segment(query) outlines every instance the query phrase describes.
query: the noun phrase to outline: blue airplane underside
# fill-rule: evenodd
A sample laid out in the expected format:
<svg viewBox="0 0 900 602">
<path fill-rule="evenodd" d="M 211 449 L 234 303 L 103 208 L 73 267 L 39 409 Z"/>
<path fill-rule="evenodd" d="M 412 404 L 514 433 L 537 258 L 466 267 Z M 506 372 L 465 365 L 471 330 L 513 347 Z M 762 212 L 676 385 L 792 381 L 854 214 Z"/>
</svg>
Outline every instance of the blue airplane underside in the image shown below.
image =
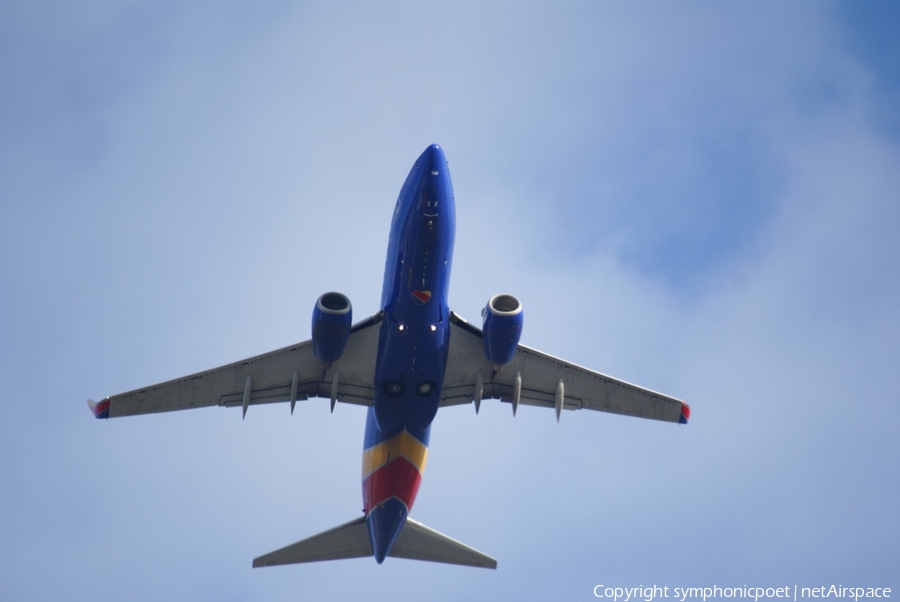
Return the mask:
<svg viewBox="0 0 900 602">
<path fill-rule="evenodd" d="M 405 430 L 427 447 L 431 424 L 438 410 L 449 341 L 449 308 L 447 299 L 455 233 L 455 205 L 445 154 L 438 145 L 430 145 L 418 158 L 402 187 L 392 219 L 382 296 L 384 316 L 380 331 L 376 368 L 374 404 L 367 415 L 364 449 L 369 449 Z M 404 525 L 415 496 L 393 496 L 387 499 L 366 498 L 365 511 L 375 558 L 381 564 Z"/>
<path fill-rule="evenodd" d="M 455 234 L 455 203 L 446 159 L 439 145 L 431 145 L 419 156 L 405 180 L 393 212 L 379 313 L 353 326 L 350 299 L 339 293 L 326 293 L 317 300 L 313 313 L 312 340 L 216 369 L 88 403 L 98 419 L 209 406 L 242 407 L 244 417 L 250 405 L 289 401 L 292 413 L 296 402 L 313 397 L 331 398 L 332 412 L 337 401 L 367 406 L 362 469 L 363 517 L 253 560 L 256 567 L 371 556 L 380 564 L 388 556 L 496 569 L 494 559 L 409 518 L 426 464 L 431 425 L 440 407 L 473 403 L 477 413 L 483 398 L 511 403 L 514 416 L 520 404 L 554 409 L 558 421 L 563 410 L 589 409 L 684 424 L 690 416 L 689 407 L 679 400 L 580 367 L 518 344 L 523 324 L 522 304 L 510 294 L 494 295 L 485 308 L 481 330 L 449 311 L 448 292 Z"/>
</svg>

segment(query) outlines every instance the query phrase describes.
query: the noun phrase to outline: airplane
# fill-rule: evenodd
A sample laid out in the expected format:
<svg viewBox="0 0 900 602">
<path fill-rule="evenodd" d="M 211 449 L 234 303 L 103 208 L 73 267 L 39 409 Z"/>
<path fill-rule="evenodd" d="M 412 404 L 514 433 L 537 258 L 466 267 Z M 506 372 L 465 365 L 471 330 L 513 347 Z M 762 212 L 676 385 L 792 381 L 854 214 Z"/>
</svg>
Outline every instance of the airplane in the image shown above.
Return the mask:
<svg viewBox="0 0 900 602">
<path fill-rule="evenodd" d="M 363 516 L 337 527 L 253 559 L 253 568 L 371 556 L 380 564 L 391 557 L 496 569 L 497 560 L 409 518 L 426 464 L 431 425 L 441 407 L 473 403 L 476 414 L 485 398 L 511 403 L 514 417 L 520 404 L 554 409 L 558 423 L 563 410 L 585 409 L 686 424 L 691 410 L 683 401 L 595 372 L 519 344 L 523 323 L 523 305 L 513 294 L 494 294 L 483 309 L 480 329 L 448 309 L 448 291 L 455 234 L 455 201 L 446 157 L 441 147 L 433 143 L 417 158 L 401 189 L 392 217 L 380 310 L 371 317 L 353 325 L 350 298 L 338 292 L 323 293 L 313 306 L 311 340 L 203 372 L 87 403 L 97 419 L 215 406 L 242 408 L 242 420 L 252 405 L 289 401 L 292 415 L 297 402 L 314 397 L 330 399 L 332 413 L 337 401 L 367 407 L 362 468 Z"/>
</svg>

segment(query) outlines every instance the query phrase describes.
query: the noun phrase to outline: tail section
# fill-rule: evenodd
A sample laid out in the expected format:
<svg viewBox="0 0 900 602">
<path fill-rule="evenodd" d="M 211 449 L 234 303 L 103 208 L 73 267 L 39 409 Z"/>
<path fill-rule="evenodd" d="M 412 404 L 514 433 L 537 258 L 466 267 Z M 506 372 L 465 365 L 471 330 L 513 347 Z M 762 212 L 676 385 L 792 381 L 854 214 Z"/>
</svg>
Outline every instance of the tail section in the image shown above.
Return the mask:
<svg viewBox="0 0 900 602">
<path fill-rule="evenodd" d="M 407 523 L 408 512 L 406 504 L 395 496 L 373 508 L 367 515 L 366 520 L 373 554 L 377 563 L 381 564 L 387 556 L 391 555 L 392 549 Z"/>
<path fill-rule="evenodd" d="M 321 561 L 374 556 L 365 518 L 360 518 L 257 558 L 253 562 L 253 568 Z M 392 557 L 494 569 L 497 565 L 497 560 L 408 518 L 387 555 Z"/>
</svg>

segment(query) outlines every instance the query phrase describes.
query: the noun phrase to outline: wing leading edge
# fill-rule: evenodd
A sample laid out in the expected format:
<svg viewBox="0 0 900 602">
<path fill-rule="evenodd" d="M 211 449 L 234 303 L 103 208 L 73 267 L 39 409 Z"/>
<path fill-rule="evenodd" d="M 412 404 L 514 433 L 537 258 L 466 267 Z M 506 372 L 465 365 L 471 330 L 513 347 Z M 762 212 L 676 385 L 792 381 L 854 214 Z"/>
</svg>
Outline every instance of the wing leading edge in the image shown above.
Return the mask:
<svg viewBox="0 0 900 602">
<path fill-rule="evenodd" d="M 374 370 L 378 344 L 379 330 L 376 326 L 383 320 L 383 311 L 353 326 L 341 359 L 326 367 L 314 356 L 311 340 L 203 372 L 109 397 L 99 402 L 87 401 L 97 419 L 216 406 L 233 407 L 242 405 L 245 413 L 249 405 L 291 401 L 292 412 L 295 402 L 313 397 L 321 397 L 361 405 L 371 405 L 374 395 Z"/>
<path fill-rule="evenodd" d="M 689 406 L 682 401 L 581 367 L 519 344 L 512 361 L 499 368 L 491 364 L 484 354 L 482 331 L 451 311 L 450 317 L 451 327 L 450 344 L 441 405 L 446 406 L 475 402 L 477 411 L 481 399 L 495 399 L 513 403 L 514 412 L 519 403 L 556 409 L 558 419 L 562 410 L 587 409 L 685 424 L 690 416 Z"/>
</svg>

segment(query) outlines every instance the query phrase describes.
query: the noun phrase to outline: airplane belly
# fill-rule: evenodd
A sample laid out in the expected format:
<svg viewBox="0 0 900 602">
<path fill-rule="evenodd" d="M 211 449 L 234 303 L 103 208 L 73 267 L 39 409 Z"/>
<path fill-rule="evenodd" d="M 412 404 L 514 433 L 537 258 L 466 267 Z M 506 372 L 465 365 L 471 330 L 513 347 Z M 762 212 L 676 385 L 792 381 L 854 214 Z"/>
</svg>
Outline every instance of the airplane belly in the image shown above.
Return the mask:
<svg viewBox="0 0 900 602">
<path fill-rule="evenodd" d="M 432 326 L 428 311 L 415 311 L 405 314 L 406 320 L 386 320 L 382 323 L 376 367 L 374 404 L 368 409 L 362 468 L 362 486 L 363 508 L 374 556 L 379 563 L 387 556 L 404 525 L 417 495 L 427 459 L 430 428 L 440 403 L 440 395 L 447 358 L 449 330 L 445 322 Z"/>
<path fill-rule="evenodd" d="M 446 323 L 436 323 L 423 313 L 416 313 L 407 320 L 385 320 L 381 326 L 380 345 L 375 371 L 374 418 L 380 431 L 395 432 L 403 428 L 419 431 L 425 429 L 433 421 L 440 403 L 440 395 L 447 358 L 449 331 Z"/>
<path fill-rule="evenodd" d="M 387 556 L 404 525 L 417 495 L 426 463 L 431 424 L 438 410 L 449 347 L 449 315 L 447 293 L 455 230 L 455 213 L 452 190 L 444 156 L 438 146 L 432 146 L 423 153 L 412 169 L 400 194 L 392 223 L 382 299 L 385 318 L 381 326 L 375 370 L 373 405 L 368 409 L 362 468 L 363 509 L 374 556 L 379 563 Z"/>
</svg>

